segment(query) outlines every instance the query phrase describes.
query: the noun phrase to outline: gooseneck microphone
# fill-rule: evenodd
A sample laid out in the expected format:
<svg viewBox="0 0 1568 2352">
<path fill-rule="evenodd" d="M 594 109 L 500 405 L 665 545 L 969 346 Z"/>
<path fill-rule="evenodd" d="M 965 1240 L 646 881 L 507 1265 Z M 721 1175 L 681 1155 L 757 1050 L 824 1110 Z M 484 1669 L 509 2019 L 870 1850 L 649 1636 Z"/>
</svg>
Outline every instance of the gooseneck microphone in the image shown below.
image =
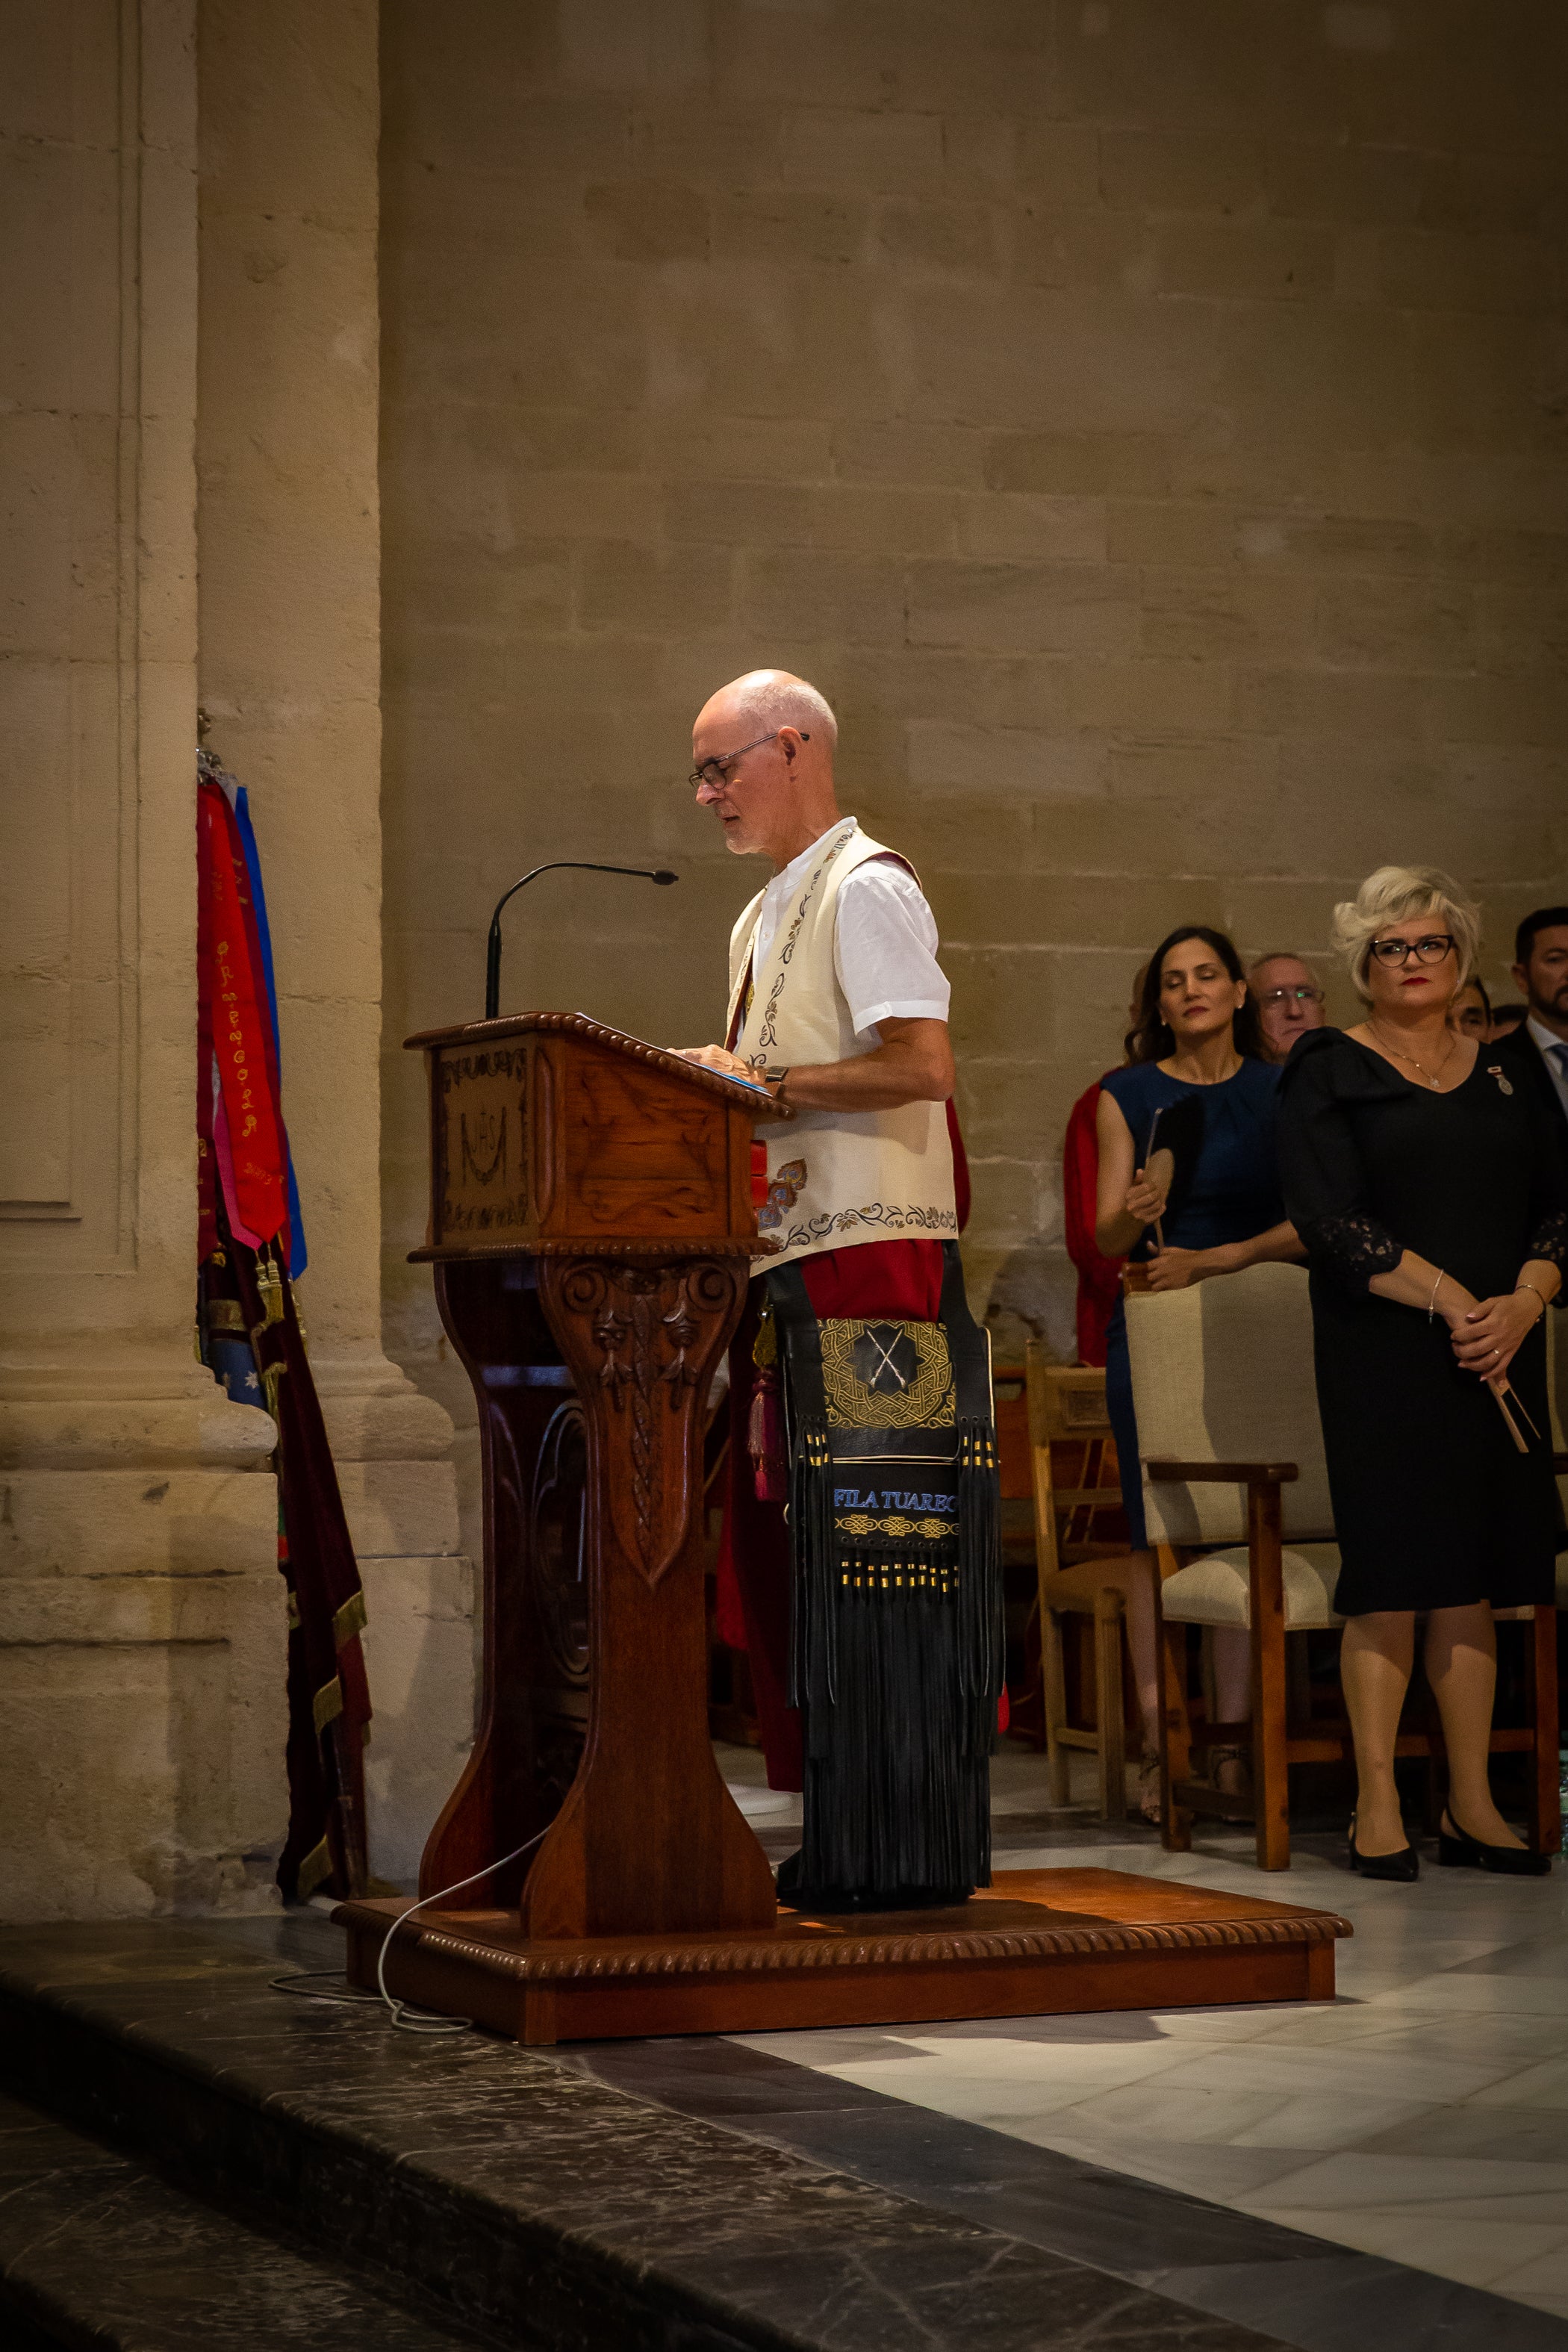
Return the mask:
<svg viewBox="0 0 1568 2352">
<path fill-rule="evenodd" d="M 499 1017 L 501 943 L 500 917 L 511 896 L 542 873 L 553 870 L 585 870 L 644 878 L 662 886 L 673 885 L 680 877 L 669 869 L 637 869 L 584 861 L 552 861 L 531 870 L 511 886 L 498 902 L 490 921 L 487 949 L 485 1017 L 488 1021 Z"/>
</svg>

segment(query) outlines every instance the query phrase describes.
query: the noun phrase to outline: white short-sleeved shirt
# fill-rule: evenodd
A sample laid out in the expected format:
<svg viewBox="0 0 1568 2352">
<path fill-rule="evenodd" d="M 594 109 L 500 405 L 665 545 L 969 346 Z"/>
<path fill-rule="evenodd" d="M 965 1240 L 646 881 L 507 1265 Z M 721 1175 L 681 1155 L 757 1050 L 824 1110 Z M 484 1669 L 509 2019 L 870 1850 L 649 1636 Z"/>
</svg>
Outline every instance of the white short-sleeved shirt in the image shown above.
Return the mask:
<svg viewBox="0 0 1568 2352">
<path fill-rule="evenodd" d="M 910 870 L 889 859 L 875 859 L 859 866 L 841 885 L 837 899 L 835 946 L 836 971 L 858 1036 L 868 1036 L 884 1018 L 948 1020 L 951 988 L 937 961 L 938 930 L 929 905 Z M 808 877 L 825 834 L 773 878 L 764 893 L 753 945 L 753 971 L 762 968 L 782 918 Z"/>
</svg>

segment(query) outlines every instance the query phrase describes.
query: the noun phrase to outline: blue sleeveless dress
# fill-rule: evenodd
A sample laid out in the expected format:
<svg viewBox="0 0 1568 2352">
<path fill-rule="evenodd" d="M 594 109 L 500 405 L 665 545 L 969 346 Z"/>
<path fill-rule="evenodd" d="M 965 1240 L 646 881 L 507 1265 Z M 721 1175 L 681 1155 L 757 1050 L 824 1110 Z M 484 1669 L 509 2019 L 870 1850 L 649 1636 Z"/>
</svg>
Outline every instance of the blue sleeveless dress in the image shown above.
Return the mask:
<svg viewBox="0 0 1568 2352">
<path fill-rule="evenodd" d="M 1194 1100 L 1201 1110 L 1202 1139 L 1174 1188 L 1163 1227 L 1166 1245 L 1195 1250 L 1246 1240 L 1280 1223 L 1286 1215 L 1279 1174 L 1275 1124 L 1279 1067 L 1246 1057 L 1234 1076 L 1215 1086 L 1196 1086 L 1173 1078 L 1151 1063 L 1114 1071 L 1101 1082 L 1121 1110 L 1133 1139 L 1138 1166 L 1143 1163 L 1155 1112 Z M 1123 1304 L 1119 1296 L 1107 1330 L 1107 1407 L 1117 1441 L 1123 1501 L 1133 1549 L 1145 1549 L 1147 1541 Z M 1136 1262 L 1155 1254 L 1154 1232 L 1149 1227 L 1130 1255 Z"/>
</svg>

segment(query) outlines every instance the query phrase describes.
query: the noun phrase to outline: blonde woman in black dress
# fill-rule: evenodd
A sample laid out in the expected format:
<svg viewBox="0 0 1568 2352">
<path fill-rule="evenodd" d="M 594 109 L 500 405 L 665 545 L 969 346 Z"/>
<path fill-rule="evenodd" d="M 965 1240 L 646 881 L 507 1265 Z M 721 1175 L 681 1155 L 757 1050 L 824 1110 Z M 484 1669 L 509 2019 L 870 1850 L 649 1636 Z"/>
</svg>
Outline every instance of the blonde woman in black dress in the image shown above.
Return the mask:
<svg viewBox="0 0 1568 2352">
<path fill-rule="evenodd" d="M 1342 1565 L 1334 1605 L 1345 1619 L 1341 1675 L 1354 1741 L 1359 1791 L 1350 1835 L 1352 1864 L 1366 1876 L 1414 1880 L 1419 1864 L 1402 1824 L 1394 1773 L 1394 1740 L 1413 1661 L 1416 1614 L 1426 1613 L 1424 1663 L 1442 1718 L 1450 1777 L 1438 1858 L 1521 1875 L 1545 1873 L 1548 1857 L 1527 1851 L 1496 1809 L 1487 1770 L 1496 1672 L 1492 1609 L 1553 1601 L 1556 1505 L 1548 1431 L 1542 1323 L 1568 1257 L 1568 1177 L 1562 1146 L 1531 1089 L 1514 1086 L 1490 1049 L 1451 1018 L 1479 948 L 1479 911 L 1450 880 L 1432 869 L 1381 868 L 1335 912 L 1335 937 L 1367 1013 L 1351 1030 L 1319 1029 L 1300 1040 L 1281 1077 L 1279 1119 L 1284 1205 L 1309 1252 L 1319 1398 Z"/>
</svg>

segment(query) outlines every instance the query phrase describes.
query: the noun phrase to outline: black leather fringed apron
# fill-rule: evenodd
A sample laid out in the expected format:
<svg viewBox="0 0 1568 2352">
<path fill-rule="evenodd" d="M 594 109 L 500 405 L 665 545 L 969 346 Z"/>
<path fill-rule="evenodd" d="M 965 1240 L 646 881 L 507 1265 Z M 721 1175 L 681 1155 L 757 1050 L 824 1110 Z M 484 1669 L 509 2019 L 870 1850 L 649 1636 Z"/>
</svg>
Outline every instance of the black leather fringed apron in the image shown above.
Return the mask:
<svg viewBox="0 0 1568 2352">
<path fill-rule="evenodd" d="M 805 1751 L 803 1850 L 780 1871 L 780 1898 L 805 1908 L 888 1910 L 959 1903 L 990 1879 L 989 1766 L 1004 1673 L 998 1471 L 988 1341 L 969 1313 L 956 1243 L 946 1243 L 939 1322 L 816 1318 L 797 1264 L 765 1276 L 781 1349 L 789 1439 L 792 1580 L 791 1702 L 804 1712 Z"/>
</svg>

